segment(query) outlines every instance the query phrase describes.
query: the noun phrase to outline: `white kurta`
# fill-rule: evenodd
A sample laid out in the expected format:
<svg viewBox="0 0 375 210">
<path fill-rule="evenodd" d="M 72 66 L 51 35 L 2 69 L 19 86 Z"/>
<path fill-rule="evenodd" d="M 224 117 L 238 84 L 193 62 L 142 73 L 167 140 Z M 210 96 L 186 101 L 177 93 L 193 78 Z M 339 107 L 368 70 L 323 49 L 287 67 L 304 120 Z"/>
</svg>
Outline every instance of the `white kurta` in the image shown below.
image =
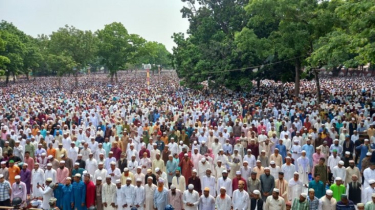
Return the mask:
<svg viewBox="0 0 375 210">
<path fill-rule="evenodd" d="M 270 174 L 274 177 L 275 181 L 278 177 L 278 174 L 281 170 L 279 166 L 275 166 L 275 168 L 271 167 L 269 167 L 270 169 Z"/>
<path fill-rule="evenodd" d="M 110 175 L 111 175 L 111 182 L 113 183 L 117 182 L 115 181 L 121 178 L 121 172 L 119 168 L 115 168 L 113 171 L 111 168 L 108 170 L 107 169 L 107 174 Z M 114 173 L 113 174 L 113 175 L 110 174 Z"/>
<path fill-rule="evenodd" d="M 91 160 L 89 159 L 86 160 L 86 169 L 89 174 L 94 174 L 98 167 L 98 165 L 97 160 L 96 160 L 92 158 Z"/>
<path fill-rule="evenodd" d="M 324 197 L 320 198 L 319 201 L 319 208 L 317 209 L 322 210 L 336 210 L 336 206 L 337 202 L 335 198 L 332 197 L 329 201 L 326 197 L 325 195 Z"/>
<path fill-rule="evenodd" d="M 362 203 L 366 203 L 370 201 L 372 201 L 372 194 L 375 193 L 375 189 L 374 189 L 370 186 L 364 189 Z"/>
<path fill-rule="evenodd" d="M 113 203 L 115 203 L 114 197 L 115 199 L 116 189 L 117 189 L 115 184 L 111 183 L 109 185 L 106 183 L 104 183 L 102 187 L 102 203 L 106 203 L 107 205 L 107 207 L 104 207 L 103 205 L 104 210 L 114 210 L 114 208 L 110 205 Z"/>
<path fill-rule="evenodd" d="M 228 176 L 226 180 L 222 179 L 224 178 L 222 177 L 217 180 L 217 195 L 220 195 L 220 189 L 221 187 L 225 187 L 226 189 L 226 194 L 230 196 L 231 198 L 232 196 L 232 181 Z"/>
<path fill-rule="evenodd" d="M 345 181 L 346 179 L 346 168 L 342 166 L 341 168 L 337 166 L 335 166 L 332 172 L 334 178 L 340 177 L 341 178 Z"/>
<path fill-rule="evenodd" d="M 266 210 L 286 210 L 286 206 L 285 201 L 280 195 L 276 201 L 271 195 L 267 197 L 266 202 L 263 203 L 263 209 Z"/>
<path fill-rule="evenodd" d="M 191 194 L 188 190 L 185 190 L 183 194 L 183 199 L 184 209 L 187 210 L 198 210 L 199 199 L 199 195 L 198 192 L 193 190 Z M 195 206 L 188 206 L 185 204 L 190 203 L 194 205 Z"/>
<path fill-rule="evenodd" d="M 42 195 L 39 190 L 38 188 L 37 190 L 37 184 L 42 185 L 45 183 L 45 177 L 44 173 L 42 169 L 38 168 L 37 170 L 33 169 L 31 174 L 32 174 L 31 178 L 32 190 L 32 198 L 37 197 L 42 197 Z"/>
<path fill-rule="evenodd" d="M 214 196 L 215 198 L 216 194 L 216 180 L 214 176 L 207 177 L 206 175 L 200 178 L 201 180 L 201 189 L 203 193 L 204 188 L 207 187 L 210 189 L 210 195 Z"/>
<path fill-rule="evenodd" d="M 154 202 L 153 204 L 154 197 L 154 193 L 157 188 L 157 186 L 153 184 L 150 187 L 147 183 L 144 188 L 145 188 L 145 210 L 154 210 Z"/>
<path fill-rule="evenodd" d="M 246 161 L 248 162 L 248 166 L 251 168 L 254 168 L 256 165 L 256 160 L 254 155 L 250 155 L 249 157 L 249 155 L 245 155 L 243 159 L 243 162 Z"/>
<path fill-rule="evenodd" d="M 284 179 L 288 181 L 293 178 L 294 174 L 294 173 L 296 170 L 295 166 L 293 164 L 287 165 L 288 164 L 283 164 L 281 168 L 281 171 L 284 172 Z"/>
<path fill-rule="evenodd" d="M 51 170 L 45 170 L 45 181 L 47 178 L 51 178 L 52 179 L 52 183 L 56 183 L 57 178 L 57 174 L 56 169 L 55 171 L 52 167 Z"/>
<path fill-rule="evenodd" d="M 138 163 L 135 159 L 135 161 L 130 161 L 132 160 L 128 161 L 128 166 L 127 166 L 130 172 L 132 172 L 134 175 L 136 172 L 136 168 L 138 167 Z"/>
<path fill-rule="evenodd" d="M 123 196 L 122 199 L 124 200 L 124 204 L 127 204 L 127 208 L 126 206 L 125 210 L 130 210 L 132 205 L 134 205 L 135 197 L 135 188 L 131 183 L 128 187 L 128 185 L 123 185 L 121 188 L 123 192 Z"/>
<path fill-rule="evenodd" d="M 200 199 L 199 200 L 199 210 L 215 210 L 215 198 L 213 196 L 209 195 L 206 197 L 205 195 L 201 195 Z"/>
<path fill-rule="evenodd" d="M 78 155 L 78 148 L 76 147 L 72 148 L 71 146 L 67 151 L 68 157 L 72 160 L 73 164 L 76 162 Z"/>
<path fill-rule="evenodd" d="M 46 186 L 43 190 L 41 187 L 38 189 L 40 194 L 41 194 L 43 198 L 42 207 L 44 209 L 48 209 L 50 208 L 49 201 L 53 195 L 53 189 L 48 186 Z"/>
<path fill-rule="evenodd" d="M 308 179 L 308 173 L 310 173 L 310 168 L 311 170 L 310 164 L 310 160 L 306 157 L 301 156 L 301 157 L 297 159 L 297 168 L 299 175 L 299 179 L 302 183 L 307 184 L 308 184 L 309 180 Z"/>
<path fill-rule="evenodd" d="M 221 200 L 220 195 L 216 198 L 215 203 L 215 205 L 217 209 L 218 210 L 229 210 L 231 209 L 231 205 L 232 205 L 231 199 L 229 195 L 226 195 L 224 199 L 222 199 Z"/>
<path fill-rule="evenodd" d="M 303 191 L 303 184 L 300 180 L 296 181 L 294 179 L 290 179 L 288 183 L 288 197 L 289 201 L 294 201 L 295 198 L 299 198 L 300 195 Z"/>
<path fill-rule="evenodd" d="M 206 171 L 207 169 L 211 169 L 212 172 L 211 164 L 207 161 L 206 160 L 204 164 L 200 161 L 199 160 L 197 169 L 198 175 L 201 179 L 205 174 L 206 176 Z"/>
<path fill-rule="evenodd" d="M 177 180 L 177 178 L 175 175 L 172 179 L 172 184 L 177 188 L 175 189 L 179 189 L 181 192 L 185 191 L 186 187 L 186 181 L 184 176 L 180 175 L 180 176 Z"/>
<path fill-rule="evenodd" d="M 143 186 L 137 187 L 136 185 L 134 188 L 135 193 L 134 206 L 138 205 L 141 207 L 137 207 L 137 210 L 144 210 L 145 200 L 145 190 Z"/>
<path fill-rule="evenodd" d="M 103 168 L 102 170 L 98 169 L 96 170 L 93 176 L 93 182 L 96 183 L 96 179 L 99 177 L 101 177 L 103 181 L 104 179 L 105 181 L 107 174 L 107 170 Z"/>
<path fill-rule="evenodd" d="M 244 190 L 241 191 L 238 189 L 234 191 L 233 194 L 232 200 L 233 210 L 247 210 L 250 206 L 250 199 L 248 193 Z"/>
</svg>

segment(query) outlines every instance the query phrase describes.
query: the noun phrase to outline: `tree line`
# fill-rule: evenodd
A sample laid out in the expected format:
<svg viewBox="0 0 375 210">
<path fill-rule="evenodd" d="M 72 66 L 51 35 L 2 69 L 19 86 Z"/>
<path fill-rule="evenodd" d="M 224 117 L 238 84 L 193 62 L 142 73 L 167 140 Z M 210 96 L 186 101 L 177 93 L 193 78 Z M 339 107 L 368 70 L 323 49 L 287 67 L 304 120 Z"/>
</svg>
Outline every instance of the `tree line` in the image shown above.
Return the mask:
<svg viewBox="0 0 375 210">
<path fill-rule="evenodd" d="M 53 76 L 76 75 L 80 72 L 89 69 L 94 72 L 103 67 L 108 73 L 112 82 L 117 78 L 117 72 L 122 69 L 142 69 L 142 63 L 147 63 L 160 65 L 165 68 L 169 66 L 171 55 L 162 43 L 148 41 L 136 34 L 130 34 L 123 24 L 116 22 L 106 25 L 103 29 L 93 32 L 89 30 L 85 31 L 67 25 L 62 27 L 48 35 L 39 35 L 35 38 L 25 33 L 12 24 L 3 20 L 0 23 L 0 76 L 6 77 L 6 83 L 8 83 L 10 78 L 14 78 L 19 75 L 24 75 L 28 78 L 30 74 L 37 76 Z"/>
<path fill-rule="evenodd" d="M 251 86 L 251 80 L 270 79 L 295 82 L 295 95 L 299 94 L 300 78 L 312 79 L 316 73 L 316 69 L 325 69 L 337 73 L 342 67 L 355 68 L 375 62 L 375 20 L 374 15 L 375 5 L 373 0 L 234 0 L 181 0 L 187 4 L 181 11 L 183 17 L 188 19 L 190 24 L 187 34 L 175 33 L 172 37 L 177 46 L 173 48 L 173 64 L 179 76 L 183 79 L 182 83 L 192 87 L 199 87 L 200 83 L 207 80 L 212 81 L 209 85 L 213 88 L 222 85 L 234 90 L 249 90 Z"/>
</svg>

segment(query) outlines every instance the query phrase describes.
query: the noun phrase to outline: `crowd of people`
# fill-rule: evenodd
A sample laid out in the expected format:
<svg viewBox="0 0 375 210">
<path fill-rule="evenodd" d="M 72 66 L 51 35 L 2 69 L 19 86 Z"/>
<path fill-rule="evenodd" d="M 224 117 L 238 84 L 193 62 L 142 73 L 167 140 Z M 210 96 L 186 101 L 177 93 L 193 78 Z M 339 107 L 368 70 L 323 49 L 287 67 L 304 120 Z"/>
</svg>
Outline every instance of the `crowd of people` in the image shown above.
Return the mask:
<svg viewBox="0 0 375 210">
<path fill-rule="evenodd" d="M 168 71 L 151 78 L 150 86 L 146 82 L 146 73 L 119 73 L 116 83 L 110 85 L 106 75 L 98 74 L 79 76 L 77 87 L 73 78 L 63 77 L 60 83 L 53 77 L 32 79 L 28 82 L 11 84 L 0 89 L 0 163 L 0 206 L 11 206 L 14 199 L 21 199 L 21 207 L 26 208 L 34 207 L 44 209 L 82 210 L 95 208 L 99 210 L 162 210 L 166 209 L 185 210 L 269 210 L 273 209 L 314 210 L 371 210 L 375 209 L 375 78 L 320 78 L 322 101 L 318 105 L 314 81 L 301 81 L 299 97 L 294 96 L 294 84 L 265 80 L 250 92 L 214 91 L 207 89 L 200 91 L 180 86 L 176 72 Z"/>
</svg>

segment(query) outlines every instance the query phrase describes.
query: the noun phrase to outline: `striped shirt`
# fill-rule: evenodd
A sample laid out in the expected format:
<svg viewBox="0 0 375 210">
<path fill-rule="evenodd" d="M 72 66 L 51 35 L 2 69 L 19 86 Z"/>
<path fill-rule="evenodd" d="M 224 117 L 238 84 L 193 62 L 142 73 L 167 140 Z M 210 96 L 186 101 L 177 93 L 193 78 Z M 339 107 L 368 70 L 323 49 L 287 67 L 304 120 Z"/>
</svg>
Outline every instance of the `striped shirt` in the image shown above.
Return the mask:
<svg viewBox="0 0 375 210">
<path fill-rule="evenodd" d="M 10 185 L 8 181 L 4 181 L 3 183 L 0 183 L 0 201 L 5 201 L 9 199 L 10 199 L 9 191 L 10 189 Z"/>
<path fill-rule="evenodd" d="M 318 210 L 319 206 L 319 200 L 318 198 L 314 196 L 314 198 L 312 201 L 308 195 L 307 199 L 309 204 L 309 210 Z"/>
<path fill-rule="evenodd" d="M 300 202 L 300 198 L 295 198 L 292 205 L 292 210 L 309 210 L 309 203 L 306 201 L 308 200 L 306 200 L 302 202 Z"/>
</svg>

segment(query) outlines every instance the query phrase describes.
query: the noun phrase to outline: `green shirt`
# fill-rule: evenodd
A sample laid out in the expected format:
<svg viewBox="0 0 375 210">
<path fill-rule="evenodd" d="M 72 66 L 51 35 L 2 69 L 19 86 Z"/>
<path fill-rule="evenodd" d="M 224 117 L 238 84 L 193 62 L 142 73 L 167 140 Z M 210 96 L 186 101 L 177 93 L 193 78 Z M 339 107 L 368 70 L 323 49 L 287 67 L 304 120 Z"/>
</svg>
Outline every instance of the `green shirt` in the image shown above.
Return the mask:
<svg viewBox="0 0 375 210">
<path fill-rule="evenodd" d="M 27 150 L 30 154 L 30 157 L 34 158 L 35 153 L 35 149 L 34 145 L 30 143 L 31 144 L 26 144 L 25 147 L 25 153 Z"/>
<path fill-rule="evenodd" d="M 332 189 L 333 194 L 333 198 L 335 198 L 337 202 L 340 201 L 341 201 L 341 195 L 346 193 L 346 189 L 344 185 L 337 186 L 336 184 L 332 184 L 330 187 L 331 191 Z"/>
<path fill-rule="evenodd" d="M 309 210 L 309 205 L 306 198 L 305 201 L 301 202 L 300 203 L 300 198 L 295 198 L 292 205 L 292 210 Z"/>
<path fill-rule="evenodd" d="M 372 201 L 368 201 L 370 202 L 367 202 L 365 206 L 365 210 L 374 210 L 375 208 L 375 203 Z"/>
</svg>

